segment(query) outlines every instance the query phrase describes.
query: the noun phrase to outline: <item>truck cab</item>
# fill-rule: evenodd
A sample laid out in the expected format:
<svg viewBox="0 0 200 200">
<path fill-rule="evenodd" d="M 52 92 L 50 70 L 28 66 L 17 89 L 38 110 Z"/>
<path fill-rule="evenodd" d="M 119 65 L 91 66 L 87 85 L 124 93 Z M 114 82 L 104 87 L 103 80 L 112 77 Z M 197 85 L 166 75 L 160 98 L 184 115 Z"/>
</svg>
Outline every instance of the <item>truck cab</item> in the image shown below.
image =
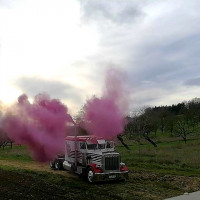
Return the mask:
<svg viewBox="0 0 200 200">
<path fill-rule="evenodd" d="M 86 176 L 87 180 L 91 183 L 96 181 L 119 180 L 124 180 L 128 178 L 128 170 L 125 164 L 121 160 L 119 153 L 115 151 L 114 141 L 106 140 L 104 138 L 93 136 L 67 136 L 65 142 L 65 152 L 64 156 L 61 156 L 50 162 L 50 166 L 56 168 L 63 168 L 67 170 L 73 171 L 78 174 Z"/>
</svg>

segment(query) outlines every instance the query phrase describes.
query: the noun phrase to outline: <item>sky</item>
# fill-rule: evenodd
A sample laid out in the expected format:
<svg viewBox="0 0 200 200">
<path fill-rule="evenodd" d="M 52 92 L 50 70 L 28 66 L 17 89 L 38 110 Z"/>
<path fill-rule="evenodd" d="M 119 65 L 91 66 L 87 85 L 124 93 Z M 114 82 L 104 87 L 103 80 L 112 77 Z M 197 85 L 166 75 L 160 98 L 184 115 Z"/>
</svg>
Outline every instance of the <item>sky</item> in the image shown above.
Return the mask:
<svg viewBox="0 0 200 200">
<path fill-rule="evenodd" d="M 131 99 L 130 109 L 147 105 L 151 106 L 160 105 L 169 105 L 199 97 L 200 81 L 200 25 L 200 0 L 178 0 L 174 1 L 168 0 L 100 0 L 0 0 L 0 101 L 7 105 L 15 102 L 20 94 L 25 93 L 32 99 L 36 94 L 46 92 L 53 98 L 58 98 L 68 106 L 71 113 L 75 114 L 84 105 L 85 101 L 93 95 L 101 95 L 106 70 L 110 67 L 122 70 L 128 74 Z"/>
</svg>

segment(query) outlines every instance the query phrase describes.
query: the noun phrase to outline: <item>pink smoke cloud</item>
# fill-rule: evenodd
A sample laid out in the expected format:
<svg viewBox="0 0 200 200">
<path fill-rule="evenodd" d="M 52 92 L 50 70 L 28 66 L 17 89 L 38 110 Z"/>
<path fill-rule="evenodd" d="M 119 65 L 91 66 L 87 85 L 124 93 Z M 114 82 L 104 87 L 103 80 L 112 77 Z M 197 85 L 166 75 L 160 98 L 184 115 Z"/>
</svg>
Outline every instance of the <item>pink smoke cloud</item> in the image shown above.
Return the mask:
<svg viewBox="0 0 200 200">
<path fill-rule="evenodd" d="M 58 99 L 51 99 L 48 95 L 44 94 L 40 94 L 36 96 L 32 105 L 29 101 L 28 98 L 25 94 L 18 97 L 18 103 L 10 109 L 8 113 L 3 117 L 2 126 L 3 130 L 7 133 L 9 137 L 17 143 L 22 144 L 28 145 L 33 154 L 34 159 L 43 162 L 48 161 L 54 158 L 59 152 L 63 151 L 65 138 L 66 134 L 66 127 L 68 122 L 73 122 L 72 117 L 68 114 L 68 110 Z"/>
<path fill-rule="evenodd" d="M 32 152 L 34 159 L 43 162 L 51 160 L 59 153 L 64 150 L 65 137 L 67 133 L 72 127 L 67 125 L 70 123 L 74 123 L 71 117 L 68 113 L 68 109 L 58 99 L 51 99 L 47 94 L 40 94 L 35 97 L 33 103 L 29 102 L 27 95 L 23 94 L 18 99 L 18 103 L 10 108 L 7 112 L 0 116 L 0 126 L 3 131 L 7 133 L 8 137 L 19 144 L 24 144 L 28 146 Z M 119 134 L 122 133 L 125 125 L 125 119 L 129 106 L 129 94 L 126 74 L 121 71 L 114 69 L 107 70 L 107 73 L 102 97 L 93 97 L 87 101 L 84 107 L 84 112 L 81 122 L 76 124 L 86 129 L 90 134 L 107 138 L 113 138 Z"/>
<path fill-rule="evenodd" d="M 127 113 L 129 105 L 129 97 L 128 86 L 126 76 L 123 72 L 115 69 L 109 69 L 107 72 L 105 81 L 104 92 L 103 96 L 100 98 L 94 97 L 87 101 L 84 107 L 83 122 L 82 121 L 83 126 L 90 134 L 107 138 L 112 138 L 123 132 L 124 127 L 126 122 L 125 121 L 125 117 Z"/>
</svg>

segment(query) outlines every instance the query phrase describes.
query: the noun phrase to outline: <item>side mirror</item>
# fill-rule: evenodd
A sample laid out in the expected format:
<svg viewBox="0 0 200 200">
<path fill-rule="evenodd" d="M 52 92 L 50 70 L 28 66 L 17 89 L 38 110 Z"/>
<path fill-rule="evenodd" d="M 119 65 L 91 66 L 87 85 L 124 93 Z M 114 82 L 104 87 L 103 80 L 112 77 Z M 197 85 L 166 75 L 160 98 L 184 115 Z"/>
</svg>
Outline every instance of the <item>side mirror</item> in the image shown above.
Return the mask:
<svg viewBox="0 0 200 200">
<path fill-rule="evenodd" d="M 92 156 L 87 156 L 86 158 L 87 160 L 92 158 L 90 157 Z"/>
</svg>

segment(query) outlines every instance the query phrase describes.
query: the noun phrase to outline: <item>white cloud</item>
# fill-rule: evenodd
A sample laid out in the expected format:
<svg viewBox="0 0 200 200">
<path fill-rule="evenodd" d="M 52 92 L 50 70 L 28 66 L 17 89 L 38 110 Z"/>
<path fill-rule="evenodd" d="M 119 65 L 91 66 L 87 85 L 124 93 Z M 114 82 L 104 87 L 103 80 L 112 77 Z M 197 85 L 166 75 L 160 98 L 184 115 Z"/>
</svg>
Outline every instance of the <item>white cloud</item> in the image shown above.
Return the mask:
<svg viewBox="0 0 200 200">
<path fill-rule="evenodd" d="M 11 7 L 0 6 L 0 63 L 1 67 L 0 72 L 0 78 L 1 82 L 0 89 L 0 99 L 7 102 L 11 102 L 19 95 L 20 91 L 16 89 L 13 84 L 13 80 L 22 76 L 28 76 L 42 77 L 51 80 L 60 80 L 67 83 L 78 85 L 79 78 L 76 73 L 71 64 L 76 60 L 81 59 L 95 52 L 97 48 L 98 34 L 90 28 L 80 24 L 79 4 L 75 1 L 70 1 L 60 0 L 59 2 L 54 0 L 44 0 L 24 1 L 12 2 Z"/>
<path fill-rule="evenodd" d="M 87 6 L 83 7 L 85 13 L 89 10 L 88 14 L 92 16 L 93 24 L 97 26 L 101 37 L 100 44 L 100 50 L 94 58 L 98 64 L 100 61 L 103 63 L 111 61 L 116 64 L 121 66 L 128 71 L 131 82 L 133 95 L 132 96 L 133 104 L 149 104 L 154 105 L 159 104 L 169 104 L 198 96 L 198 94 L 195 95 L 199 88 L 195 90 L 188 87 L 183 86 L 183 82 L 194 77 L 200 73 L 200 62 L 198 58 L 200 51 L 200 27 L 196 25 L 200 18 L 199 10 L 200 8 L 200 2 L 196 0 L 187 1 L 179 0 L 175 3 L 169 0 L 165 1 L 160 0 L 156 1 L 142 1 L 135 3 L 135 1 L 127 1 L 136 7 L 141 15 L 136 16 L 137 20 L 133 20 L 122 24 L 118 23 L 114 20 L 112 20 L 113 16 L 104 15 L 100 20 L 95 16 L 91 15 L 91 11 Z M 101 9 L 101 13 L 109 8 L 101 2 L 101 6 L 92 10 L 93 14 L 97 10 Z M 122 1 L 118 1 L 110 0 L 110 4 L 118 2 L 120 6 Z M 105 16 L 110 19 L 104 20 Z M 108 20 L 110 23 L 103 23 Z M 144 84 L 146 82 L 153 84 Z M 94 1 L 98 5 L 98 1 Z M 83 17 L 87 16 L 86 13 Z M 94 4 L 92 7 L 95 8 Z"/>
</svg>

